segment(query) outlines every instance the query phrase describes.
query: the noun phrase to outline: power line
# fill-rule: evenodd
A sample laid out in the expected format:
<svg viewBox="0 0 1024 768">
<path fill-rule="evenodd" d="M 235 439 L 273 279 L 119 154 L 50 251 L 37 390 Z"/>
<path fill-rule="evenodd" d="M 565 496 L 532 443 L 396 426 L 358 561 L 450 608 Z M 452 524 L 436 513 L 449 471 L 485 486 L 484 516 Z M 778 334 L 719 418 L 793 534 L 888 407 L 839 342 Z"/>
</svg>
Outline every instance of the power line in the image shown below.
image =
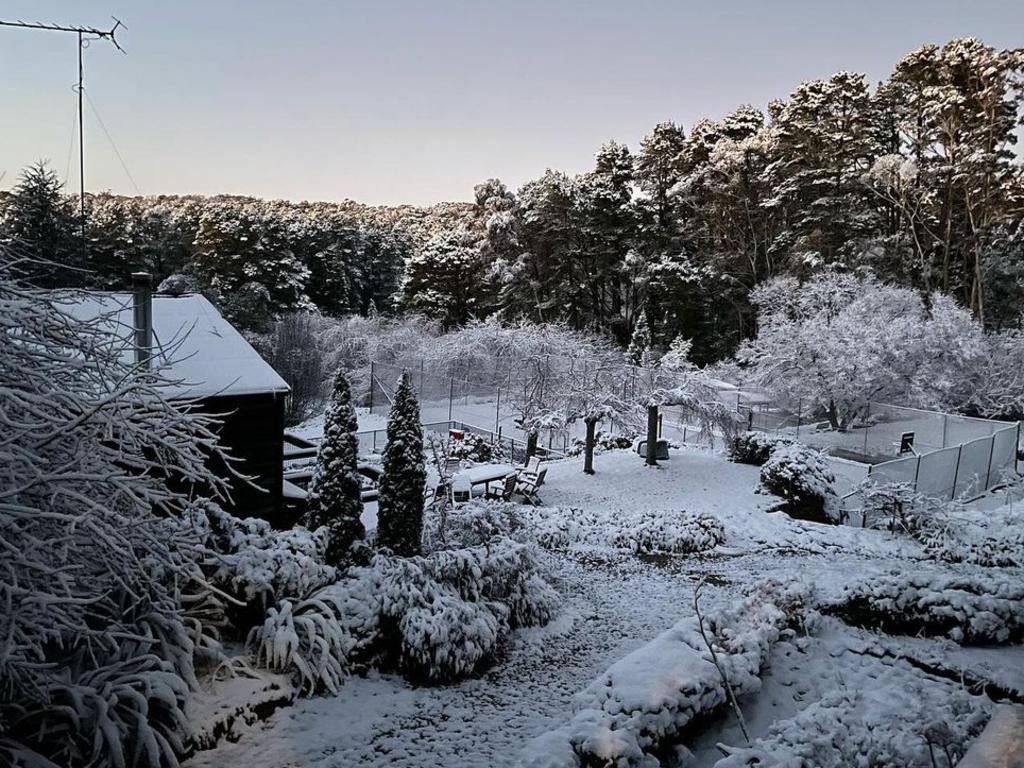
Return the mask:
<svg viewBox="0 0 1024 768">
<path fill-rule="evenodd" d="M 85 97 L 94 115 L 109 143 L 119 161 L 121 166 L 132 185 L 138 195 L 142 194 L 140 189 L 128 168 L 117 146 L 98 112 L 98 110 L 91 98 L 88 91 L 85 91 Z"/>
</svg>

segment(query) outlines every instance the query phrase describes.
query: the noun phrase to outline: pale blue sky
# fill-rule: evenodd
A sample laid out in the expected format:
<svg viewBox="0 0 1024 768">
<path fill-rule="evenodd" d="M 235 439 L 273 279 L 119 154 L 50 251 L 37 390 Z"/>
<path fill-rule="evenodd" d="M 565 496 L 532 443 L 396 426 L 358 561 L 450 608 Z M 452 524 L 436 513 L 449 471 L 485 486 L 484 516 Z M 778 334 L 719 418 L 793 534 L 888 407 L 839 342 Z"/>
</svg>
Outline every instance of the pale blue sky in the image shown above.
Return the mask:
<svg viewBox="0 0 1024 768">
<path fill-rule="evenodd" d="M 635 146 L 655 122 L 671 118 L 688 126 L 701 116 L 720 117 L 742 102 L 764 107 L 771 98 L 785 97 L 798 82 L 847 68 L 882 79 L 901 55 L 920 44 L 972 34 L 1002 48 L 1024 43 L 1020 0 L 929 0 L 656 2 L 431 0 L 379 2 L 252 0 L 0 0 L 0 19 L 45 20 L 106 26 L 111 13 L 124 20 L 126 57 L 97 42 L 86 53 L 86 86 L 142 193 L 233 193 L 272 197 L 392 203 L 469 199 L 473 184 L 495 175 L 514 187 L 552 167 L 576 173 L 590 167 L 595 148 L 611 137 Z M 0 29 L 0 175 L 0 188 L 9 187 L 25 164 L 45 157 L 64 175 L 74 122 L 76 54 L 72 35 Z M 87 106 L 87 189 L 135 192 Z M 72 161 L 71 185 L 77 188 L 77 172 Z"/>
</svg>

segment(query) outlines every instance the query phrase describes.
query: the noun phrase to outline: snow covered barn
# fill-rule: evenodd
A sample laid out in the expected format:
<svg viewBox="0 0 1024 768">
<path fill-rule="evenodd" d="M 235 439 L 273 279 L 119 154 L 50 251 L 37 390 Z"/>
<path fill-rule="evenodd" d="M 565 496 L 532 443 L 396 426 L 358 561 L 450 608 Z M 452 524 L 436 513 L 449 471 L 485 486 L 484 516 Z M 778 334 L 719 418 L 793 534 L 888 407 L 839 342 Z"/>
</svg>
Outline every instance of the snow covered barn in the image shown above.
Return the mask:
<svg viewBox="0 0 1024 768">
<path fill-rule="evenodd" d="M 191 401 L 197 409 L 219 416 L 221 445 L 239 461 L 236 470 L 252 478 L 252 484 L 231 476 L 224 466 L 211 468 L 230 481 L 234 513 L 244 517 L 262 517 L 278 527 L 284 523 L 282 497 L 284 403 L 290 387 L 205 297 L 199 294 L 165 295 L 152 293 L 150 275 L 140 273 L 133 276 L 133 293 L 91 292 L 76 295 L 73 304 L 61 303 L 61 308 L 82 319 L 108 318 L 113 333 L 125 339 L 127 352 L 134 350 L 136 361 L 151 360 L 174 384 L 166 390 L 170 399 Z"/>
</svg>

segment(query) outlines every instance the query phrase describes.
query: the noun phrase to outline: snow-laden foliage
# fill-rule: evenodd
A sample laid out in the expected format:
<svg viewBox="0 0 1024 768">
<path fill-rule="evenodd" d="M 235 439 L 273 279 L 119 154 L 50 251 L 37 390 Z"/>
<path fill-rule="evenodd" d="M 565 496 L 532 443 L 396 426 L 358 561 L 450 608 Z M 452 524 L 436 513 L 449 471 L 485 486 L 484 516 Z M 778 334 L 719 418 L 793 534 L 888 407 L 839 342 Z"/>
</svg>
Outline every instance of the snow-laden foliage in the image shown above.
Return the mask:
<svg viewBox="0 0 1024 768">
<path fill-rule="evenodd" d="M 727 451 L 730 459 L 735 462 L 758 466 L 762 466 L 767 462 L 775 448 L 781 445 L 787 445 L 793 443 L 790 439 L 761 432 L 749 431 L 735 435 L 727 444 Z"/>
<path fill-rule="evenodd" d="M 261 610 L 282 600 L 304 597 L 337 578 L 336 569 L 324 562 L 329 536 L 327 528 L 310 531 L 300 527 L 278 532 L 265 521 L 255 518 L 239 519 L 225 512 L 215 503 L 208 500 L 200 500 L 186 509 L 186 518 L 192 530 L 199 535 L 208 552 L 203 564 L 211 581 L 222 590 L 243 602 L 256 604 Z"/>
<path fill-rule="evenodd" d="M 778 278 L 752 291 L 751 299 L 759 308 L 758 336 L 741 347 L 737 354 L 751 382 L 767 387 L 779 398 L 806 412 L 821 412 L 836 429 L 850 426 L 871 401 L 938 409 L 974 408 L 991 414 L 1010 413 L 1020 409 L 1020 397 L 1005 390 L 1021 383 L 1007 362 L 1022 359 L 1018 339 L 1011 334 L 986 335 L 983 326 L 950 297 L 935 293 L 926 304 L 919 291 L 885 284 L 873 278 L 828 272 L 800 285 L 794 278 Z"/>
<path fill-rule="evenodd" d="M 853 624 L 894 634 L 946 636 L 961 644 L 1018 643 L 1024 635 L 1024 586 L 1013 572 L 987 572 L 961 576 L 918 574 L 908 575 L 892 574 L 875 576 L 846 587 L 841 597 L 828 603 L 823 609 Z"/>
<path fill-rule="evenodd" d="M 543 548 L 553 550 L 566 549 L 575 545 L 606 547 L 647 554 L 691 554 L 710 550 L 725 541 L 725 530 L 716 518 L 705 514 L 674 510 L 658 511 L 653 510 L 601 512 L 571 508 L 519 508 L 516 518 L 517 529 L 522 529 Z"/>
<path fill-rule="evenodd" d="M 152 766 L 173 762 L 184 735 L 180 708 L 187 685 L 194 682 L 195 654 L 214 647 L 218 612 L 201 570 L 199 538 L 180 520 L 188 496 L 177 489 L 193 487 L 215 493 L 225 488 L 205 467 L 209 453 L 217 450 L 211 419 L 166 401 L 160 372 L 133 365 L 131 349 L 123 342 L 132 334 L 107 316 L 83 323 L 64 310 L 62 297 L 40 293 L 20 281 L 10 256 L 0 253 L 0 539 L 0 638 L 0 736 L 7 749 L 68 765 L 113 765 Z"/>
<path fill-rule="evenodd" d="M 406 558 L 377 555 L 368 566 L 351 569 L 347 577 L 298 602 L 286 601 L 268 612 L 264 623 L 251 631 L 249 643 L 259 663 L 273 669 L 296 672 L 305 691 L 335 690 L 353 665 L 375 661 L 396 668 L 413 680 L 431 683 L 448 682 L 470 674 L 494 655 L 511 628 L 546 624 L 557 611 L 561 600 L 542 575 L 535 550 L 529 545 L 499 536 L 490 536 L 484 545 L 440 550 L 425 556 Z"/>
<path fill-rule="evenodd" d="M 615 547 L 641 553 L 683 554 L 707 551 L 724 542 L 725 536 L 724 527 L 714 518 L 706 515 L 681 512 L 658 512 L 649 510 L 631 516 L 622 522 L 612 541 Z"/>
<path fill-rule="evenodd" d="M 636 439 L 636 433 L 632 431 L 625 433 L 613 434 L 600 431 L 596 431 L 594 445 L 594 453 L 598 454 L 606 451 L 631 449 Z M 578 456 L 584 453 L 586 446 L 585 441 L 579 438 L 574 438 L 568 447 L 567 456 Z"/>
<path fill-rule="evenodd" d="M 736 696 L 757 691 L 760 687 L 759 673 L 774 643 L 787 628 L 799 624 L 811 598 L 808 588 L 800 583 L 765 581 L 754 586 L 743 599 L 732 606 L 704 616 L 703 627 L 696 616 L 685 618 L 657 638 L 616 662 L 576 697 L 577 711 L 568 724 L 534 740 L 526 749 L 519 765 L 526 767 L 645 766 L 657 764 L 652 755 L 697 716 L 709 714 L 726 704 L 729 694 L 723 679 L 723 673 Z M 704 636 L 714 647 L 716 664 Z"/>
<path fill-rule="evenodd" d="M 185 750 L 185 735 L 190 731 L 183 709 L 190 689 L 169 663 L 150 654 L 108 662 L 91 670 L 65 674 L 49 682 L 45 689 L 45 700 L 32 699 L 18 703 L 0 733 L 0 759 L 7 754 L 12 761 L 3 765 L 47 766 L 176 766 L 178 758 Z M 54 762 L 41 762 L 43 755 Z"/>
<path fill-rule="evenodd" d="M 403 372 L 395 392 L 394 401 L 388 416 L 387 439 L 383 456 L 383 473 L 379 487 L 377 543 L 398 555 L 409 556 L 421 553 L 424 504 L 424 491 L 426 480 L 422 431 L 419 407 L 408 372 Z"/>
<path fill-rule="evenodd" d="M 877 483 L 868 478 L 859 488 L 863 503 L 864 520 L 867 525 L 907 535 L 917 540 L 931 557 L 950 563 L 965 563 L 994 567 L 1024 567 L 1024 512 L 1011 507 L 988 510 L 981 512 L 969 509 L 959 502 L 936 498 L 918 492 L 907 483 Z"/>
<path fill-rule="evenodd" d="M 315 469 L 310 486 L 309 507 L 305 521 L 308 528 L 315 529 L 325 526 L 328 532 L 328 542 L 325 554 L 328 563 L 337 566 L 347 558 L 351 545 L 365 538 L 365 530 L 360 519 L 363 510 L 361 477 L 357 469 L 358 451 L 358 420 L 352 403 L 349 382 L 343 371 L 339 370 L 335 376 L 333 392 L 325 414 L 323 439 L 319 445 Z"/>
<path fill-rule="evenodd" d="M 793 443 L 778 445 L 761 468 L 760 477 L 761 488 L 784 499 L 786 511 L 793 516 L 825 522 L 839 522 L 841 513 L 834 487 L 835 477 L 824 453 L 802 445 Z"/>
<path fill-rule="evenodd" d="M 954 685 L 922 684 L 919 675 L 899 674 L 899 683 L 885 687 L 884 696 L 844 687 L 828 693 L 792 718 L 773 723 L 766 734 L 749 747 L 729 748 L 729 755 L 715 763 L 714 768 L 780 768 L 810 765 L 819 768 L 844 768 L 861 765 L 884 766 L 888 768 L 923 768 L 936 765 L 955 765 L 989 719 L 987 700 L 971 696 Z"/>
</svg>

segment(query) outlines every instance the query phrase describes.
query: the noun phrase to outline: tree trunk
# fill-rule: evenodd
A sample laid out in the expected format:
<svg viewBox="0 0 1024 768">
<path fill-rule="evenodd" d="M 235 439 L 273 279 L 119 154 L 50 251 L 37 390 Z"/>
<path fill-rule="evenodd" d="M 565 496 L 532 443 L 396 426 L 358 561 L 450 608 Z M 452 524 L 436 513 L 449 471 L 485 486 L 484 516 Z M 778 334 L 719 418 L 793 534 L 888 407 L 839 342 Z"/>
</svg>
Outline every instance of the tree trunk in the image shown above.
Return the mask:
<svg viewBox="0 0 1024 768">
<path fill-rule="evenodd" d="M 527 434 L 526 450 L 526 459 L 529 460 L 536 453 L 539 435 L 538 431 L 534 430 Z"/>
<path fill-rule="evenodd" d="M 658 406 L 648 406 L 647 427 L 646 460 L 646 464 L 650 466 L 657 466 L 658 415 L 659 411 Z"/>
<path fill-rule="evenodd" d="M 828 410 L 828 418 L 830 425 L 833 430 L 839 430 L 840 427 L 837 409 L 834 400 L 830 400 Z"/>
<path fill-rule="evenodd" d="M 585 456 L 584 473 L 591 475 L 595 473 L 593 466 L 593 459 L 596 440 L 596 433 L 597 419 L 585 419 L 586 429 Z"/>
</svg>

